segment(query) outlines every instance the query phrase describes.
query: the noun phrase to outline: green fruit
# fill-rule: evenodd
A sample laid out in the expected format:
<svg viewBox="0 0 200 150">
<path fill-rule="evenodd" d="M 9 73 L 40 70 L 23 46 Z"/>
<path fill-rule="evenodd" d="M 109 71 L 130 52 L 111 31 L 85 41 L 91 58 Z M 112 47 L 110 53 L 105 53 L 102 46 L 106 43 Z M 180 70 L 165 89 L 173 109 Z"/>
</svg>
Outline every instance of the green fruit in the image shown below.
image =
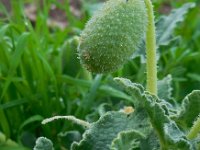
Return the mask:
<svg viewBox="0 0 200 150">
<path fill-rule="evenodd" d="M 97 73 L 105 73 L 114 71 L 120 67 L 128 60 L 129 60 L 133 53 L 138 47 L 143 37 L 146 30 L 147 21 L 147 17 L 145 4 L 143 0 L 110 0 L 105 3 L 101 10 L 97 11 L 95 14 L 87 24 L 81 35 L 80 39 L 80 43 L 78 49 L 78 51 L 81 62 L 89 71 Z"/>
</svg>

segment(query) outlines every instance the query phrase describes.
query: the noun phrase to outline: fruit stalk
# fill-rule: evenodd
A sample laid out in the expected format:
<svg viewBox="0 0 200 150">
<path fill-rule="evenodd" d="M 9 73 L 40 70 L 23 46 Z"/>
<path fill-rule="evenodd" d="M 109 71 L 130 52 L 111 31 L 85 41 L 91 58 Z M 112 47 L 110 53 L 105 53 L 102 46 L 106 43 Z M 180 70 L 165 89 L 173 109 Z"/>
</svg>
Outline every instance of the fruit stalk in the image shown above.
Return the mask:
<svg viewBox="0 0 200 150">
<path fill-rule="evenodd" d="M 156 41 L 155 24 L 154 19 L 153 6 L 151 0 L 145 0 L 145 4 L 147 9 L 148 21 L 147 29 L 146 34 L 146 55 L 147 59 L 146 61 L 147 69 L 147 91 L 148 91 L 152 94 L 157 95 L 157 67 L 156 50 Z"/>
<path fill-rule="evenodd" d="M 146 35 L 146 64 L 147 70 L 146 68 L 147 74 L 147 91 L 151 93 L 152 94 L 157 95 L 157 67 L 156 50 L 156 39 L 155 24 L 154 19 L 153 6 L 151 0 L 144 0 L 146 7 L 147 11 L 147 15 L 148 21 Z M 158 133 L 158 136 L 160 140 L 160 145 L 162 150 L 166 150 L 168 148 L 166 148 L 164 139 Z"/>
</svg>

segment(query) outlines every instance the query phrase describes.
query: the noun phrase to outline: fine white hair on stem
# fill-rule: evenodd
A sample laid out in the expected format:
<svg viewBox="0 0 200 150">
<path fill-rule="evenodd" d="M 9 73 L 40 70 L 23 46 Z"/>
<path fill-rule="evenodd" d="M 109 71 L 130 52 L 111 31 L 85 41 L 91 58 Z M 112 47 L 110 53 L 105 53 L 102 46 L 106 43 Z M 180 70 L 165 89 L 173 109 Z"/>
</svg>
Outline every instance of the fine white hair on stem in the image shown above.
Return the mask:
<svg viewBox="0 0 200 150">
<path fill-rule="evenodd" d="M 83 126 L 87 128 L 89 128 L 90 124 L 89 122 L 82 120 L 79 119 L 73 116 L 53 116 L 55 117 L 48 118 L 43 120 L 42 123 L 42 124 L 46 124 L 55 120 L 62 119 L 68 120 L 73 122 L 79 125 Z"/>
</svg>

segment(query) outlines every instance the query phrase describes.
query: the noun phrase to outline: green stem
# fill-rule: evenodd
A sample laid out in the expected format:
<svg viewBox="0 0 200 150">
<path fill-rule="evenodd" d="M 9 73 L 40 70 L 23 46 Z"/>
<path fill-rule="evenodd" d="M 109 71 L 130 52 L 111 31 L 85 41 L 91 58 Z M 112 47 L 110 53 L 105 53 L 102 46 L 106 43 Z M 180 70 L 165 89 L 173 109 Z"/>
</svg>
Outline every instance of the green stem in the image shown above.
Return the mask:
<svg viewBox="0 0 200 150">
<path fill-rule="evenodd" d="M 153 10 L 153 6 L 151 2 L 151 0 L 144 0 L 147 10 L 148 19 L 148 23 L 146 35 L 146 51 L 147 63 L 146 61 L 147 69 L 147 91 L 155 95 L 157 95 L 157 70 L 156 53 L 156 39 L 155 26 Z"/>
<path fill-rule="evenodd" d="M 151 0 L 144 0 L 147 10 L 148 23 L 147 27 L 146 36 L 146 57 L 147 77 L 147 91 L 148 91 L 152 94 L 157 95 L 157 67 L 156 50 L 156 39 L 155 24 L 154 19 L 153 6 Z M 159 131 L 157 134 L 160 140 L 160 145 L 162 150 L 167 150 L 166 143 L 165 145 L 165 140 L 164 140 L 162 135 L 159 134 Z"/>
<path fill-rule="evenodd" d="M 193 126 L 189 132 L 187 136 L 187 138 L 191 140 L 195 138 L 196 136 L 197 138 L 197 136 L 200 132 L 200 115 L 197 120 L 198 121 L 195 121 Z"/>
</svg>

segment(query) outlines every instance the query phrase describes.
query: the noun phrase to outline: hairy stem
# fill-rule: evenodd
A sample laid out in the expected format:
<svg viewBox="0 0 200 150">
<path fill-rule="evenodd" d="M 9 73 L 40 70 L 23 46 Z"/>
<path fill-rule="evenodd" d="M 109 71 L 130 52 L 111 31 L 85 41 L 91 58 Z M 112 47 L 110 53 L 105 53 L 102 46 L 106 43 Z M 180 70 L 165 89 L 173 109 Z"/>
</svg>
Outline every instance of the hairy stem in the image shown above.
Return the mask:
<svg viewBox="0 0 200 150">
<path fill-rule="evenodd" d="M 151 0 L 145 0 L 145 4 L 147 9 L 148 21 L 148 23 L 146 35 L 146 51 L 147 63 L 146 61 L 147 69 L 147 91 L 155 95 L 157 95 L 157 70 L 156 53 L 156 39 L 155 26 L 153 10 L 153 6 L 151 2 Z"/>
<path fill-rule="evenodd" d="M 146 57 L 147 77 L 147 91 L 151 93 L 152 94 L 157 95 L 157 67 L 156 50 L 156 39 L 155 24 L 154 19 L 153 6 L 151 0 L 144 0 L 147 10 L 148 23 L 147 27 L 146 36 Z M 158 137 L 159 137 L 161 149 L 163 150 L 167 150 L 167 147 L 164 140 L 162 135 L 158 132 L 157 133 Z"/>
<path fill-rule="evenodd" d="M 42 121 L 42 124 L 46 124 L 53 121 L 60 119 L 64 119 L 69 120 L 79 125 L 81 125 L 85 127 L 89 128 L 90 124 L 87 122 L 83 120 L 77 119 L 76 117 L 72 116 L 53 116 L 55 117 L 48 118 Z"/>
<path fill-rule="evenodd" d="M 187 138 L 191 140 L 195 138 L 196 136 L 197 138 L 197 136 L 200 132 L 200 114 L 197 120 L 198 121 L 195 121 L 193 126 L 189 132 L 187 136 Z"/>
</svg>

